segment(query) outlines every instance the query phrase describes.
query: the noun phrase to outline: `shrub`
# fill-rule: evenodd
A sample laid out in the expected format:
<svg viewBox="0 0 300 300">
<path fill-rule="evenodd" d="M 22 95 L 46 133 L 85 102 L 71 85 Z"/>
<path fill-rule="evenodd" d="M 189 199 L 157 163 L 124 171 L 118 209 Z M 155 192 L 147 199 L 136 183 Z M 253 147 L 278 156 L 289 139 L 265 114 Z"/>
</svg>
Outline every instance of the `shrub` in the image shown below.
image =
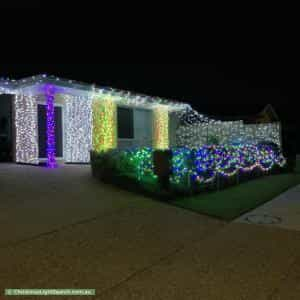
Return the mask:
<svg viewBox="0 0 300 300">
<path fill-rule="evenodd" d="M 222 189 L 241 182 L 267 174 L 277 174 L 282 171 L 282 167 L 284 164 L 284 159 L 279 149 L 275 146 L 268 143 L 261 143 L 257 145 L 252 144 L 238 145 L 207 145 L 197 149 L 181 148 L 175 148 L 170 152 L 158 151 L 154 152 L 151 148 L 135 148 L 123 150 L 113 150 L 99 153 L 91 152 L 91 158 L 93 175 L 105 182 L 114 184 L 126 189 L 165 199 L 179 195 L 189 195 L 205 191 L 216 189 Z M 166 162 L 171 159 L 172 174 L 166 174 L 170 167 Z M 164 181 L 160 180 L 158 176 L 154 174 L 154 170 Z M 165 182 L 169 179 L 170 175 L 170 184 Z M 156 166 L 154 169 L 154 161 L 155 161 Z"/>
<path fill-rule="evenodd" d="M 92 152 L 91 154 L 91 158 L 92 172 L 94 176 L 100 178 L 100 179 L 109 178 L 113 177 L 117 170 L 117 168 L 113 153 L 109 151 L 108 152 L 98 153 Z"/>
<path fill-rule="evenodd" d="M 157 178 L 153 173 L 152 150 L 149 148 L 141 148 L 139 149 L 115 150 L 97 153 L 92 151 L 91 154 L 91 167 L 93 176 L 106 183 L 110 183 L 131 191 L 138 192 L 149 195 L 155 195 L 156 197 L 160 197 L 162 192 L 158 185 Z"/>
</svg>

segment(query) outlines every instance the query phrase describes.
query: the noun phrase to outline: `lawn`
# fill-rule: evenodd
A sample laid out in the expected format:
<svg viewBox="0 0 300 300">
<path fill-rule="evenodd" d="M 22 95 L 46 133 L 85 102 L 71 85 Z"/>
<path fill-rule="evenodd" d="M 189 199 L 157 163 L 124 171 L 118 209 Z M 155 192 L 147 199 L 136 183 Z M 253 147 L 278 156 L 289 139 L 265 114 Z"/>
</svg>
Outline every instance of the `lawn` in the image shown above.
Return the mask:
<svg viewBox="0 0 300 300">
<path fill-rule="evenodd" d="M 295 174 L 288 174 L 272 175 L 249 181 L 223 190 L 200 194 L 195 196 L 181 198 L 171 202 L 173 204 L 177 206 L 201 213 L 220 218 L 224 220 L 231 220 L 252 209 L 270 200 L 292 187 L 300 183 L 300 175 L 298 172 Z"/>
</svg>

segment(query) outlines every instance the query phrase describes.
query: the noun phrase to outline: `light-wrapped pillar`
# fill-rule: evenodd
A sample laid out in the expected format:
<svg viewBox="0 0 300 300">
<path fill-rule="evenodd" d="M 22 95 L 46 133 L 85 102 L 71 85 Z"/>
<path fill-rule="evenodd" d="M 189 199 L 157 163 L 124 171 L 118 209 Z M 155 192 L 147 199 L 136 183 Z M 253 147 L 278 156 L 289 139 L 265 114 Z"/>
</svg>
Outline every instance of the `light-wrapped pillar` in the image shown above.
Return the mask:
<svg viewBox="0 0 300 300">
<path fill-rule="evenodd" d="M 163 105 L 159 105 L 158 107 L 154 108 L 153 113 L 153 148 L 159 150 L 168 149 L 169 147 L 169 116 L 168 107 Z"/>
<path fill-rule="evenodd" d="M 117 147 L 117 108 L 116 104 L 112 99 L 108 98 L 100 99 L 102 98 L 94 98 L 92 108 L 93 114 L 92 112 L 93 118 L 93 131 L 92 135 L 93 139 L 93 150 L 98 152 L 101 151 L 107 151 L 113 149 Z"/>
<path fill-rule="evenodd" d="M 15 97 L 14 108 L 15 130 L 15 159 L 17 163 L 35 164 L 39 164 L 38 141 L 37 108 L 37 102 L 35 97 L 30 95 L 20 94 L 16 94 Z"/>
<path fill-rule="evenodd" d="M 47 85 L 45 86 L 46 108 L 46 114 L 47 124 L 46 128 L 47 144 L 47 149 L 46 147 L 47 154 L 47 167 L 49 168 L 53 168 L 57 167 L 56 158 L 55 159 L 56 151 L 55 130 L 55 110 L 54 105 L 55 91 L 55 87 L 51 85 Z"/>
<path fill-rule="evenodd" d="M 64 111 L 65 135 L 66 139 L 65 144 L 65 161 L 71 163 L 86 163 L 90 161 L 90 151 L 92 148 L 92 102 L 90 97 L 69 96 L 65 96 L 65 107 Z"/>
</svg>

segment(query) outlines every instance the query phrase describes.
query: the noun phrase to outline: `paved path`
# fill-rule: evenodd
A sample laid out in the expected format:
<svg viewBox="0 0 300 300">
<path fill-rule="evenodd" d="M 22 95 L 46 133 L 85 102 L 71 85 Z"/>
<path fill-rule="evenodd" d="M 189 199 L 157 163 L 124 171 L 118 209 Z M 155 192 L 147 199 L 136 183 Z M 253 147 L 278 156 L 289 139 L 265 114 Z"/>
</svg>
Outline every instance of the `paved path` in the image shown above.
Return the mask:
<svg viewBox="0 0 300 300">
<path fill-rule="evenodd" d="M 268 202 L 261 206 L 247 213 L 235 220 L 235 222 L 240 222 L 252 224 L 259 224 L 268 226 L 272 226 L 284 228 L 292 230 L 296 230 L 300 231 L 300 185 L 295 187 L 280 195 L 273 200 Z"/>
<path fill-rule="evenodd" d="M 1 164 L 0 169 L 0 289 L 9 288 L 96 288 L 97 297 L 80 297 L 84 299 L 158 299 L 192 299 L 219 300 L 264 299 L 268 300 L 289 299 L 300 299 L 300 232 L 277 228 L 237 223 L 225 224 L 219 221 L 107 186 L 91 179 L 89 166 L 68 166 L 55 170 L 51 170 L 35 167 Z M 76 299 L 73 297 L 47 297 L 47 299 Z M 31 297 L 18 297 L 18 299 L 34 299 Z"/>
</svg>

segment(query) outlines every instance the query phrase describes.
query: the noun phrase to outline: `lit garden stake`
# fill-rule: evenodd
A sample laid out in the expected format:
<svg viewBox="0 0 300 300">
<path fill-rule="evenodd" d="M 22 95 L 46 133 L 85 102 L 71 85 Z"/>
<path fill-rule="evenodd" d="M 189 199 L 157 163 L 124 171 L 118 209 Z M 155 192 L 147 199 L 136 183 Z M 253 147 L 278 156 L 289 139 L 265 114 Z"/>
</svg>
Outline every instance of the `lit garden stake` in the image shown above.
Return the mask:
<svg viewBox="0 0 300 300">
<path fill-rule="evenodd" d="M 46 128 L 47 132 L 46 131 L 47 139 L 47 167 L 49 168 L 53 168 L 57 167 L 57 165 L 55 157 L 55 118 L 54 101 L 54 97 L 55 93 L 54 86 L 50 85 L 46 85 L 45 89 L 46 103 L 46 112 L 47 124 Z"/>
</svg>

